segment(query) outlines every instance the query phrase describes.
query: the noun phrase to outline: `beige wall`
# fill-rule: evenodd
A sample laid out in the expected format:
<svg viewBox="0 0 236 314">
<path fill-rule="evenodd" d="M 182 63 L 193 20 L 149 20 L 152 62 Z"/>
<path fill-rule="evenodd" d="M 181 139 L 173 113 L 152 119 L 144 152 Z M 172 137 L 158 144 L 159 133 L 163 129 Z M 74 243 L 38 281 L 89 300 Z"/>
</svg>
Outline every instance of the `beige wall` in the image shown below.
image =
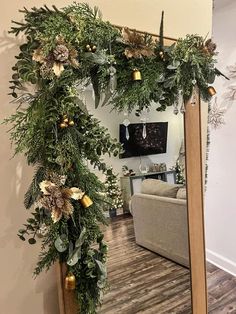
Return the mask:
<svg viewBox="0 0 236 314">
<path fill-rule="evenodd" d="M 12 154 L 6 128 L 1 126 L 0 139 L 1 146 L 0 155 L 1 159 L 0 168 L 0 188 L 1 200 L 0 223 L 0 246 L 1 252 L 0 267 L 1 271 L 0 276 L 1 280 L 0 293 L 0 313 L 5 314 L 58 314 L 57 295 L 54 270 L 42 275 L 35 280 L 32 279 L 32 271 L 37 259 L 39 250 L 37 246 L 31 247 L 17 239 L 16 232 L 27 216 L 22 204 L 24 193 L 31 180 L 32 170 L 25 164 L 24 157 L 19 156 L 10 161 Z M 181 37 L 188 33 L 197 33 L 204 35 L 211 31 L 211 0 L 181 0 L 177 1 L 169 0 L 100 0 L 92 0 L 87 3 L 99 6 L 103 12 L 103 17 L 116 24 L 125 25 L 139 29 L 154 32 L 158 31 L 161 9 L 165 9 L 165 34 L 174 37 Z M 16 1 L 11 0 L 7 1 L 1 1 L 0 6 L 0 99 L 1 106 L 0 115 L 1 120 L 15 111 L 15 105 L 9 104 L 10 100 L 8 96 L 8 82 L 11 76 L 11 70 L 19 41 L 7 34 L 11 20 L 19 20 L 23 17 L 17 11 L 24 6 L 28 7 L 39 6 L 45 3 L 49 5 L 56 4 L 59 8 L 73 1 L 64 1 L 26 0 Z"/>
</svg>

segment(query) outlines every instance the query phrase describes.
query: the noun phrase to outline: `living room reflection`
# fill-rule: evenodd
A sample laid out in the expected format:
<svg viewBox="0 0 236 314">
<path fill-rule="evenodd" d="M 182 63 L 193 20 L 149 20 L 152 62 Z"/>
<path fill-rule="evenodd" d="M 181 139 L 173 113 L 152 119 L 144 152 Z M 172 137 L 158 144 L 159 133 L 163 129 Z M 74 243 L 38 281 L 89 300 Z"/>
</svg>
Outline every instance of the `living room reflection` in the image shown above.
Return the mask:
<svg viewBox="0 0 236 314">
<path fill-rule="evenodd" d="M 105 239 L 108 245 L 108 262 L 107 267 L 109 287 L 104 295 L 104 300 L 99 313 L 151 313 L 179 313 L 183 311 L 191 314 L 191 302 L 188 237 L 187 210 L 185 172 L 185 160 L 184 137 L 183 114 L 174 114 L 172 106 L 164 112 L 158 112 L 154 109 L 142 112 L 140 116 L 133 114 L 119 114 L 115 112 L 110 112 L 108 107 L 94 109 L 91 91 L 86 92 L 86 101 L 90 111 L 108 129 L 112 136 L 122 143 L 124 151 L 118 158 L 104 156 L 104 162 L 111 167 L 115 174 L 107 179 L 97 172 L 96 173 L 106 184 L 109 193 L 116 196 L 117 202 L 104 206 L 104 212 L 110 224 L 103 229 Z"/>
</svg>

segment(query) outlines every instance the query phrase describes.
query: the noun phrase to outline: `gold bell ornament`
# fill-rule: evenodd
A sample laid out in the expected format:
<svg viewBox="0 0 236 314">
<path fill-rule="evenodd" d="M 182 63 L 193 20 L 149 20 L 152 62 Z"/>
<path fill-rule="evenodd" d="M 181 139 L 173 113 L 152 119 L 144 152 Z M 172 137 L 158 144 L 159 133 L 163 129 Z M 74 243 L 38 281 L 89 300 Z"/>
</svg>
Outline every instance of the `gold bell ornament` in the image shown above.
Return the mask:
<svg viewBox="0 0 236 314">
<path fill-rule="evenodd" d="M 136 69 L 133 69 L 132 76 L 133 81 L 138 81 L 142 80 L 141 73 L 138 69 L 134 68 Z"/>
<path fill-rule="evenodd" d="M 93 202 L 88 195 L 84 194 L 82 198 L 80 200 L 81 203 L 84 208 L 87 208 L 93 204 Z"/>
<path fill-rule="evenodd" d="M 65 289 L 68 290 L 75 290 L 76 286 L 76 280 L 75 276 L 71 273 L 70 273 L 66 276 L 65 281 Z"/>
<path fill-rule="evenodd" d="M 208 92 L 210 96 L 214 96 L 216 93 L 216 91 L 214 87 L 213 86 L 209 86 L 207 89 Z"/>
</svg>

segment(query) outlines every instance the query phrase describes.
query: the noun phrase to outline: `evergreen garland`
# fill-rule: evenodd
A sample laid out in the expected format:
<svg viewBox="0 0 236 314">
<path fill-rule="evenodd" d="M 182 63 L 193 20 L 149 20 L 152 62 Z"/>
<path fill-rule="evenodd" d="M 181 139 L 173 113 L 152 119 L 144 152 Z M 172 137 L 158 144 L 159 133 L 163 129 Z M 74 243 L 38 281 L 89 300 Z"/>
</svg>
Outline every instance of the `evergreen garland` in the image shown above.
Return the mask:
<svg viewBox="0 0 236 314">
<path fill-rule="evenodd" d="M 122 148 L 116 139 L 111 138 L 107 129 L 100 126 L 100 122 L 88 113 L 78 87 L 92 83 L 96 97 L 95 106 L 112 102 L 113 108 L 119 111 L 131 111 L 135 109 L 138 115 L 143 108 L 150 106 L 153 101 L 159 104 L 157 110 L 164 110 L 178 100 L 178 92 L 181 88 L 185 100 L 190 97 L 194 84 L 198 84 L 202 98 L 208 99 L 207 88 L 208 84 L 213 82 L 216 74 L 221 74 L 214 67 L 214 54 L 208 47 L 202 38 L 197 36 L 188 36 L 170 47 L 163 47 L 163 17 L 160 30 L 161 38 L 160 42 L 154 41 L 152 37 L 127 30 L 122 32 L 108 22 L 104 22 L 98 9 L 92 9 L 86 4 L 75 3 L 60 10 L 54 6 L 20 10 L 24 15 L 24 22 L 13 21 L 14 25 L 10 32 L 16 35 L 25 33 L 25 42 L 20 47 L 20 53 L 16 56 L 17 62 L 12 68 L 11 93 L 18 105 L 16 112 L 5 121 L 12 124 L 10 132 L 12 141 L 15 145 L 15 153 L 24 153 L 29 165 L 36 166 L 35 176 L 25 196 L 25 207 L 31 211 L 32 215 L 18 232 L 20 239 L 24 241 L 28 237 L 29 244 L 35 244 L 38 235 L 42 236 L 42 248 L 35 272 L 37 276 L 43 269 L 47 269 L 57 260 L 67 263 L 68 271 L 76 276 L 76 293 L 81 313 L 96 313 L 97 306 L 100 302 L 102 291 L 106 286 L 106 271 L 105 267 L 107 247 L 103 240 L 100 224 L 106 223 L 102 212 L 105 186 L 85 165 L 85 161 L 89 161 L 93 166 L 107 174 L 107 166 L 102 160 L 102 155 L 106 154 L 118 156 Z M 138 69 L 142 75 L 142 81 L 134 81 L 131 76 L 134 69 Z M 91 202 L 87 207 L 82 204 L 83 195 L 88 195 Z M 111 92 L 110 85 L 114 75 L 117 82 L 115 91 Z M 115 74 L 111 72 L 111 66 L 116 69 Z"/>
</svg>

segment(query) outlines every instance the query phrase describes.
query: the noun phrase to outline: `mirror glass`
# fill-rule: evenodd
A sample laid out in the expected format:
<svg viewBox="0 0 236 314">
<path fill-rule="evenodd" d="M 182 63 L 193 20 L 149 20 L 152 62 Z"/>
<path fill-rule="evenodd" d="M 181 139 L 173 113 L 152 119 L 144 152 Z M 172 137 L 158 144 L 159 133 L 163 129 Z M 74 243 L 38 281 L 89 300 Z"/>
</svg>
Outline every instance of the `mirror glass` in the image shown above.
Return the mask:
<svg viewBox="0 0 236 314">
<path fill-rule="evenodd" d="M 236 291 L 236 254 L 234 242 L 235 236 L 235 223 L 236 219 L 235 204 L 235 195 L 234 191 L 235 183 L 235 154 L 236 150 L 235 141 L 235 124 L 234 117 L 236 113 L 235 104 L 235 88 L 236 84 L 235 67 L 236 52 L 235 45 L 235 38 L 231 30 L 236 26 L 235 18 L 236 10 L 235 1 L 231 0 L 223 1 L 215 0 L 213 11 L 213 36 L 214 40 L 217 44 L 218 60 L 217 68 L 227 76 L 230 80 L 218 78 L 214 84 L 217 94 L 212 101 L 210 105 L 213 110 L 209 114 L 209 137 L 210 143 L 209 148 L 207 182 L 205 202 L 205 227 L 207 270 L 208 299 L 209 313 L 236 313 L 235 293 Z"/>
<path fill-rule="evenodd" d="M 86 103 L 91 113 L 100 120 L 102 125 L 108 128 L 112 136 L 123 143 L 124 151 L 122 158 L 112 158 L 104 157 L 104 161 L 109 165 L 118 176 L 114 180 L 120 184 L 121 191 L 112 191 L 112 182 L 109 183 L 111 192 L 117 193 L 117 197 L 121 196 L 123 204 L 120 208 L 106 208 L 106 214 L 110 222 L 108 227 L 104 228 L 105 238 L 109 247 L 108 256 L 108 289 L 104 296 L 103 304 L 99 311 L 100 314 L 112 313 L 191 313 L 191 299 L 188 242 L 187 209 L 185 183 L 185 159 L 183 113 L 173 114 L 173 107 L 169 107 L 166 112 L 156 112 L 155 103 L 150 111 L 143 111 L 139 117 L 134 114 L 119 114 L 106 107 L 95 109 L 92 91 L 86 91 Z"/>
</svg>

